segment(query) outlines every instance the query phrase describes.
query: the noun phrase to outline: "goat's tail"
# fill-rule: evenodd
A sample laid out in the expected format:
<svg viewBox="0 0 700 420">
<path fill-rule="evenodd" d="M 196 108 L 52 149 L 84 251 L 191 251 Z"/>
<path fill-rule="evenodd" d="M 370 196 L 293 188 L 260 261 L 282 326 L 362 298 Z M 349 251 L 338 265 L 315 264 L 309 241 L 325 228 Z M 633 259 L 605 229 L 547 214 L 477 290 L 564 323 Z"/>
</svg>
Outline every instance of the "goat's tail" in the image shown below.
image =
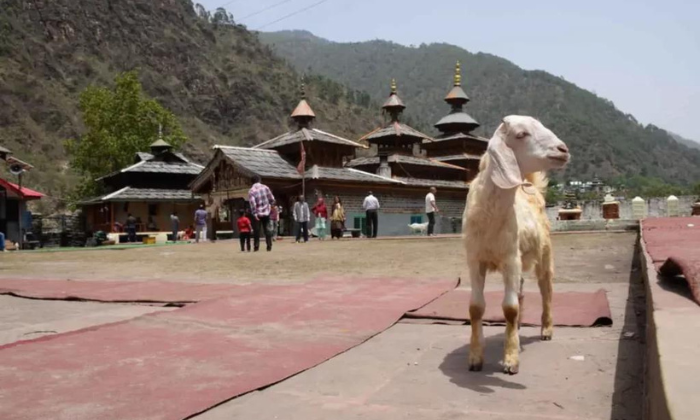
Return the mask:
<svg viewBox="0 0 700 420">
<path fill-rule="evenodd" d="M 537 172 L 526 175 L 525 178 L 528 181 L 533 184 L 534 187 L 538 190 L 544 195 L 547 189 L 549 181 L 547 176 L 545 172 L 541 171 L 542 172 Z"/>
</svg>

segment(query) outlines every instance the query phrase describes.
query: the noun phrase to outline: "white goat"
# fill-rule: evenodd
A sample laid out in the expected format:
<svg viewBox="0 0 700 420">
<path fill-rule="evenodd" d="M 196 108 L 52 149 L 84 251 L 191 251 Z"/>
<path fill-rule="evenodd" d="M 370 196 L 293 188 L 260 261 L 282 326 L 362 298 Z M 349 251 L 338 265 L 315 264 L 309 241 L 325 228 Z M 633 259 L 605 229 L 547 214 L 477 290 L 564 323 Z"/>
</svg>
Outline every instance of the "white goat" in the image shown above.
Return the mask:
<svg viewBox="0 0 700 420">
<path fill-rule="evenodd" d="M 409 228 L 413 234 L 417 233 L 424 234 L 427 232 L 428 224 L 430 223 L 427 222 L 423 223 L 413 223 L 408 225 Z"/>
<path fill-rule="evenodd" d="M 469 370 L 480 371 L 483 365 L 485 343 L 482 326 L 482 318 L 485 309 L 484 290 L 485 276 L 488 271 L 498 271 L 504 276 L 505 294 L 502 304 L 506 325 L 504 373 L 517 374 L 519 367 L 519 339 L 518 332 L 523 283 L 522 274 L 534 266 L 543 302 L 541 340 L 552 339 L 552 316 L 551 312 L 553 263 L 549 224 L 545 211 L 544 191 L 547 185 L 546 170 L 565 167 L 570 157 L 567 146 L 542 124 L 532 117 L 510 115 L 505 118 L 489 141 L 488 150 L 481 159 L 478 176 L 471 183 L 463 220 L 466 255 L 472 288 L 470 314 L 472 331 L 469 358 Z"/>
</svg>

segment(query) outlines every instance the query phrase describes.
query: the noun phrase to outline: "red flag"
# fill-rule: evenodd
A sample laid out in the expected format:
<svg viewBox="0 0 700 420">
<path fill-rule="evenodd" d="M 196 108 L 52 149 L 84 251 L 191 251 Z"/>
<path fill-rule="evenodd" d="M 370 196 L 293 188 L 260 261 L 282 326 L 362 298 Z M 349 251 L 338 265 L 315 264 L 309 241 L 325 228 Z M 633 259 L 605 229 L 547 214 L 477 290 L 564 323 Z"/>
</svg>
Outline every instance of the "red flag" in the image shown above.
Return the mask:
<svg viewBox="0 0 700 420">
<path fill-rule="evenodd" d="M 300 162 L 297 167 L 297 171 L 302 175 L 304 175 L 305 170 L 306 158 L 306 153 L 303 145 L 303 141 L 300 142 L 301 152 L 301 157 Z"/>
</svg>

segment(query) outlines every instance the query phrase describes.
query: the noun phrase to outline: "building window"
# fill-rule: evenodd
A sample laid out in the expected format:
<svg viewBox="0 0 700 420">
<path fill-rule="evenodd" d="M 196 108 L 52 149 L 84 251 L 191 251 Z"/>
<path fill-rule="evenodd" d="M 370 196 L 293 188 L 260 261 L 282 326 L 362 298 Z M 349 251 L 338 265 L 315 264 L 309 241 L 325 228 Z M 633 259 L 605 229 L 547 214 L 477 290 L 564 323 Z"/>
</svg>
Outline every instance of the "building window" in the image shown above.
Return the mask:
<svg viewBox="0 0 700 420">
<path fill-rule="evenodd" d="M 423 216 L 421 215 L 417 215 L 415 216 L 411 216 L 410 219 L 410 224 L 414 224 L 415 223 L 419 224 L 423 223 Z"/>
</svg>

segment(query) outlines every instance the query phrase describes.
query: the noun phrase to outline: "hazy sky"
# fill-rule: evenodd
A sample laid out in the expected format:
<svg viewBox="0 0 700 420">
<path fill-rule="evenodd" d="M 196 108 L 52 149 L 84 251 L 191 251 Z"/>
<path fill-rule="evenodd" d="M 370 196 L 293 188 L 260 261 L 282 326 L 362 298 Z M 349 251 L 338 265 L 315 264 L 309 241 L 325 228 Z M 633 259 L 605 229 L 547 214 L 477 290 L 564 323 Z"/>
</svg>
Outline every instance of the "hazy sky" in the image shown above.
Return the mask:
<svg viewBox="0 0 700 420">
<path fill-rule="evenodd" d="M 236 20 L 254 31 L 267 24 L 262 30 L 303 29 L 333 41 L 344 42 L 384 39 L 407 45 L 436 42 L 446 42 L 460 46 L 472 52 L 488 52 L 505 58 L 526 69 L 540 69 L 550 72 L 613 101 L 620 110 L 633 114 L 641 123 L 652 123 L 700 142 L 700 2 L 689 0 L 648 1 L 644 0 L 533 1 L 409 0 L 326 0 L 308 10 L 273 24 L 269 23 L 323 0 L 202 0 L 202 4 L 210 10 L 225 4 Z"/>
</svg>

